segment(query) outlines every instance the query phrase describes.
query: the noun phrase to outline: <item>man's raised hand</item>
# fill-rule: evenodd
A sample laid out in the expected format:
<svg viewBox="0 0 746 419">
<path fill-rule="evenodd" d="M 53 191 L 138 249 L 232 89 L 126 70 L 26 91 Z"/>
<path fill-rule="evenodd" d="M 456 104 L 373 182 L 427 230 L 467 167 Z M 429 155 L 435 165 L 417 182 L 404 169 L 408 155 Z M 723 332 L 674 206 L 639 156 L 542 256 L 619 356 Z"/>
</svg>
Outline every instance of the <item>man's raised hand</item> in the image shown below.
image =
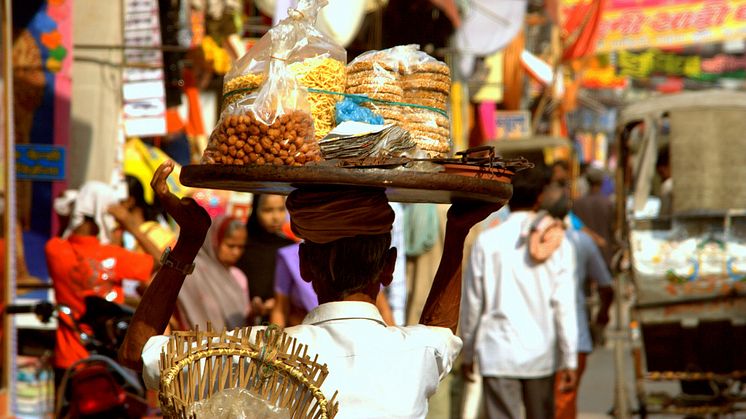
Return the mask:
<svg viewBox="0 0 746 419">
<path fill-rule="evenodd" d="M 155 172 L 151 181 L 151 186 L 166 211 L 176 222 L 180 227 L 180 237 L 187 238 L 198 241 L 201 244 L 204 240 L 211 224 L 211 220 L 209 214 L 197 202 L 190 198 L 179 198 L 170 191 L 167 180 L 174 168 L 174 163 L 170 159 L 159 166 Z"/>
</svg>

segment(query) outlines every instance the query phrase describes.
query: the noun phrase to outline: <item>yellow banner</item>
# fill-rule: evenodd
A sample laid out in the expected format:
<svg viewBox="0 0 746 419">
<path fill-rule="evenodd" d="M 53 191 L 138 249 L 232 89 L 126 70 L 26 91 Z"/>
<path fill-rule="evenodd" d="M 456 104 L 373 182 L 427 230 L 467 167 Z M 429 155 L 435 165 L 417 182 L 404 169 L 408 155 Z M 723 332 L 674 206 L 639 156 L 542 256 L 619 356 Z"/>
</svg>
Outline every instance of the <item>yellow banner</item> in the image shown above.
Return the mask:
<svg viewBox="0 0 746 419">
<path fill-rule="evenodd" d="M 746 37 L 746 0 L 606 0 L 599 31 L 598 52 L 679 46 L 720 41 L 728 39 L 738 39 Z M 578 3 L 597 0 L 562 0 L 561 15 L 566 20 Z"/>
<path fill-rule="evenodd" d="M 654 74 L 683 77 L 696 78 L 700 77 L 702 73 L 701 68 L 701 58 L 698 56 L 684 56 L 662 52 L 656 49 L 652 49 L 637 53 L 623 51 L 619 53 L 618 60 L 619 73 L 624 76 L 628 76 L 639 79 L 645 79 Z"/>
</svg>

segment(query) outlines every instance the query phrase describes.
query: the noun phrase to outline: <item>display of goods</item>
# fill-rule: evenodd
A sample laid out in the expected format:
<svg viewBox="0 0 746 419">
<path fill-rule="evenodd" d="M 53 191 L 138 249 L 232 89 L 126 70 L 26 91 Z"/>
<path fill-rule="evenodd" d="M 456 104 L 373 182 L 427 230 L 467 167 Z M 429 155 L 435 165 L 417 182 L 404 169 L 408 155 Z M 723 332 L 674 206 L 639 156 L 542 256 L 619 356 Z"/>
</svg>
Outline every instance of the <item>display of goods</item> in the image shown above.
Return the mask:
<svg viewBox="0 0 746 419">
<path fill-rule="evenodd" d="M 306 90 L 299 83 L 295 75 L 289 68 L 286 57 L 290 52 L 289 44 L 293 38 L 287 35 L 293 28 L 287 25 L 279 25 L 269 30 L 273 51 L 266 80 L 256 93 L 242 98 L 226 106 L 221 114 L 221 118 L 211 135 L 209 144 L 203 156 L 203 163 L 241 165 L 248 164 L 263 165 L 267 164 L 299 166 L 320 159 L 319 147 L 314 137 L 314 127 Z"/>
<path fill-rule="evenodd" d="M 235 77 L 229 80 L 225 81 L 223 91 L 223 106 L 224 108 L 242 98 L 248 97 L 250 93 L 255 91 L 264 82 L 265 76 L 264 74 L 246 74 Z"/>
<path fill-rule="evenodd" d="M 295 111 L 289 114 L 282 115 L 269 125 L 255 118 L 251 112 L 241 115 L 234 115 L 223 119 L 213 134 L 216 150 L 213 163 L 224 164 L 234 164 L 238 165 L 253 164 L 261 165 L 266 164 L 300 166 L 308 162 L 318 160 L 318 148 L 313 137 L 313 126 L 311 117 L 308 113 L 301 111 Z"/>
<path fill-rule="evenodd" d="M 335 105 L 341 98 L 341 96 L 323 92 L 324 91 L 340 93 L 344 92 L 345 84 L 345 67 L 344 63 L 327 56 L 318 56 L 290 64 L 288 69 L 295 74 L 301 85 L 308 88 L 322 91 L 311 91 L 308 97 L 314 122 L 316 139 L 323 138 L 335 125 Z"/>
<path fill-rule="evenodd" d="M 235 64 L 224 78 L 223 103 L 224 108 L 249 97 L 267 80 L 266 73 L 272 58 L 281 55 L 303 86 L 313 89 L 308 98 L 314 120 L 316 138 L 320 139 L 334 127 L 334 104 L 342 98 L 340 94 L 344 92 L 346 53 L 345 49 L 315 27 L 318 11 L 327 4 L 326 0 L 300 0 L 296 9 L 290 9 L 287 17 L 272 29 L 279 28 L 286 38 L 286 51 L 273 51 L 269 34 L 264 36 L 242 57 Z"/>
<path fill-rule="evenodd" d="M 353 60 L 347 67 L 347 80 L 345 90 L 346 94 L 363 95 L 370 99 L 364 105 L 383 117 L 386 122 L 396 124 L 409 131 L 418 148 L 432 157 L 442 157 L 450 153 L 450 125 L 447 112 L 447 108 L 451 84 L 450 73 L 448 66 L 423 52 L 415 45 L 406 45 L 380 51 L 370 51 Z"/>
</svg>

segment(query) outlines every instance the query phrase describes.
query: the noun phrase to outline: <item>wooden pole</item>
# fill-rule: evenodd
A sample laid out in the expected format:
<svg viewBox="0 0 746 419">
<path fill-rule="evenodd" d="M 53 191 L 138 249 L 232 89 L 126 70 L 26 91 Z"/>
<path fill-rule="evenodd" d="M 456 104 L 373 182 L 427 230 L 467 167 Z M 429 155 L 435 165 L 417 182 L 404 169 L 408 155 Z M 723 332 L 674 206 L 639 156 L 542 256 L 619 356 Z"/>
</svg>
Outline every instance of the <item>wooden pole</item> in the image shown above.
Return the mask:
<svg viewBox="0 0 746 419">
<path fill-rule="evenodd" d="M 620 266 L 615 275 L 614 285 L 615 289 L 614 301 L 615 309 L 615 318 L 614 363 L 615 376 L 614 397 L 614 415 L 620 419 L 626 419 L 630 417 L 627 389 L 626 374 L 627 368 L 625 360 L 625 348 L 628 341 L 626 333 L 627 329 L 628 312 L 625 311 L 625 277 L 632 271 L 628 267 Z M 615 181 L 616 185 L 615 210 L 616 215 L 615 232 L 621 236 L 623 241 L 623 252 L 629 253 L 628 242 L 629 234 L 626 205 L 628 192 L 626 187 L 627 179 L 627 168 L 629 156 L 629 150 L 626 143 L 629 135 L 625 127 L 619 127 L 617 131 L 616 139 L 617 169 Z"/>
<path fill-rule="evenodd" d="M 5 209 L 3 223 L 5 242 L 5 257 L 4 288 L 4 305 L 12 304 L 15 300 L 16 248 L 16 230 L 15 163 L 15 146 L 13 106 L 13 79 L 12 56 L 13 35 L 12 18 L 12 1 L 5 1 L 2 13 L 2 54 L 4 87 L 3 92 L 3 113 L 4 157 L 5 183 L 4 187 L 5 199 Z M 15 403 L 16 331 L 13 317 L 6 314 L 3 318 L 3 382 L 5 386 L 5 394 L 7 402 L 3 406 L 3 410 L 0 414 L 4 417 L 12 417 Z"/>
<path fill-rule="evenodd" d="M 553 98 L 558 86 L 565 81 L 560 78 L 559 71 L 562 61 L 563 50 L 559 17 L 560 15 L 560 1 L 556 1 L 556 6 L 555 15 L 559 18 L 551 28 L 551 43 L 553 78 L 548 96 L 549 98 Z M 551 113 L 550 120 L 550 135 L 557 137 L 561 136 L 561 106 L 555 106 Z"/>
</svg>

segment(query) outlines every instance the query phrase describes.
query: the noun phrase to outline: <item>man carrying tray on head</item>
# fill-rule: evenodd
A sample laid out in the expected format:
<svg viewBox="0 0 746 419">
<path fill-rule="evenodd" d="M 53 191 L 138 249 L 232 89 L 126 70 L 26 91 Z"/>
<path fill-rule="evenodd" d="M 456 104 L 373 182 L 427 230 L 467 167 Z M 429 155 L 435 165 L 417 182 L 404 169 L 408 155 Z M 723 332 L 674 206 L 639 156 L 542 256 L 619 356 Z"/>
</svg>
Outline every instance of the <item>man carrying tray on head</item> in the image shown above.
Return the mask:
<svg viewBox="0 0 746 419">
<path fill-rule="evenodd" d="M 339 418 L 401 418 L 426 417 L 428 399 L 436 390 L 439 382 L 449 371 L 463 344 L 454 333 L 457 327 L 461 292 L 461 268 L 463 245 L 470 228 L 500 206 L 493 204 L 453 205 L 449 212 L 443 256 L 421 318 L 420 325 L 405 327 L 386 326 L 374 304 L 381 287 L 391 283 L 397 251 L 389 246 L 394 214 L 382 190 L 341 187 L 295 190 L 287 200 L 293 231 L 305 241 L 299 250 L 301 273 L 305 281 L 311 280 L 321 304 L 308 314 L 301 325 L 285 329 L 286 333 L 319 353 L 319 361 L 327 364 L 330 372 L 321 389 L 330 394 L 338 390 Z M 172 169 L 171 163 L 165 163 L 155 173 L 152 185 L 165 208 L 182 227 L 178 241 L 144 296 L 134 316 L 125 341 L 120 351 L 120 359 L 124 364 L 143 371 L 146 384 L 157 389 L 159 377 L 158 359 L 168 337 L 162 335 L 175 304 L 177 295 L 211 222 L 205 211 L 190 199 L 177 199 L 168 189 L 166 180 Z"/>
</svg>

